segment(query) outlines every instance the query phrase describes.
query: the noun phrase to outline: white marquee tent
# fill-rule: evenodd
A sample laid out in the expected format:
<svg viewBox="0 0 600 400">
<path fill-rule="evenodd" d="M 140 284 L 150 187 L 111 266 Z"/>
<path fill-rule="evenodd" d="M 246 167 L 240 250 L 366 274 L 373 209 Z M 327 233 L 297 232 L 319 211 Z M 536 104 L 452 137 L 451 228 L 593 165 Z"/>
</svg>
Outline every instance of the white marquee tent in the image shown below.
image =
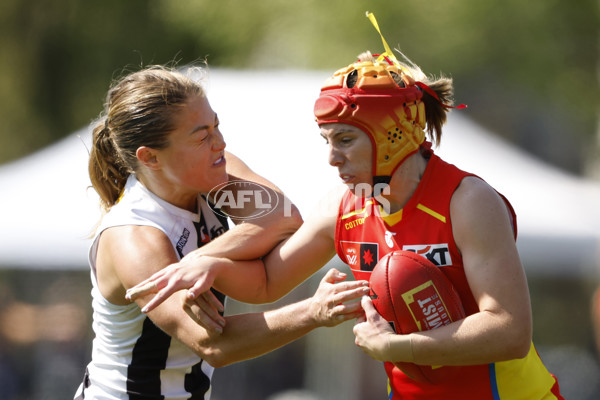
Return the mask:
<svg viewBox="0 0 600 400">
<path fill-rule="evenodd" d="M 597 260 L 600 256 L 600 184 L 568 174 L 540 161 L 510 145 L 469 120 L 469 109 L 451 112 L 438 155 L 462 168 L 477 173 L 510 199 L 519 217 L 519 247 L 529 273 L 577 275 L 595 275 L 600 264 Z M 336 170 L 327 164 L 327 149 L 312 116 L 312 107 L 327 73 L 295 71 L 249 71 L 215 70 L 208 76 L 208 96 L 221 121 L 221 128 L 231 152 L 238 155 L 256 171 L 280 186 L 305 215 L 315 207 L 318 199 L 334 186 L 340 184 Z M 34 154 L 0 167 L 0 268 L 62 269 L 67 268 L 87 268 L 88 235 L 99 218 L 96 194 L 88 186 L 87 165 L 90 131 L 86 128 Z"/>
</svg>

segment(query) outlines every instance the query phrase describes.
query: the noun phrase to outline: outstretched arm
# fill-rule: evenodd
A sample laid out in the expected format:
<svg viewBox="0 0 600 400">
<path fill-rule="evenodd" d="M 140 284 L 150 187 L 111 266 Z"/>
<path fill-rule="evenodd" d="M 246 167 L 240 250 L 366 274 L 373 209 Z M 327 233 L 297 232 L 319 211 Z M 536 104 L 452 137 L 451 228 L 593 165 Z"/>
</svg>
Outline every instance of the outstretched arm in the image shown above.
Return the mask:
<svg viewBox="0 0 600 400">
<path fill-rule="evenodd" d="M 226 324 L 219 335 L 209 335 L 205 337 L 200 337 L 200 354 L 204 357 L 210 353 L 209 363 L 214 366 L 222 366 L 238 361 L 252 358 L 265 353 L 288 343 L 304 335 L 318 327 L 329 326 L 334 326 L 347 320 L 356 318 L 362 314 L 362 310 L 358 301 L 353 301 L 369 291 L 368 287 L 358 282 L 352 281 L 344 282 L 346 276 L 333 268 L 326 273 L 313 297 L 288 305 L 278 309 L 261 313 L 243 314 L 226 317 Z M 194 316 L 193 312 L 189 314 Z"/>
<path fill-rule="evenodd" d="M 272 250 L 268 255 L 263 258 L 250 261 L 234 261 L 224 258 L 211 258 L 193 253 L 183 258 L 179 263 L 171 265 L 128 291 L 128 299 L 133 300 L 142 295 L 157 293 L 143 311 L 148 311 L 178 290 L 189 289 L 190 298 L 196 298 L 214 284 L 216 288 L 229 296 L 241 301 L 252 303 L 272 302 L 283 296 L 323 266 L 335 255 L 334 233 L 340 194 L 336 192 L 331 197 L 325 198 L 317 209 L 295 234 Z"/>
<path fill-rule="evenodd" d="M 288 343 L 320 326 L 333 326 L 349 319 L 355 318 L 362 313 L 358 302 L 351 302 L 369 291 L 362 282 L 344 281 L 346 275 L 332 269 L 325 275 L 313 297 L 272 311 L 227 316 L 226 328 L 212 332 L 203 328 L 187 315 L 182 306 L 182 293 L 170 297 L 148 314 L 149 318 L 169 335 L 179 340 L 212 365 L 217 367 L 258 356 Z M 145 276 L 150 275 L 166 263 L 176 261 L 176 255 L 168 238 L 161 232 L 151 227 L 124 226 L 107 229 L 101 236 L 97 264 L 98 287 L 105 298 L 117 304 L 123 303 L 123 291 Z M 135 302 L 143 308 L 149 297 L 140 297 Z"/>
</svg>

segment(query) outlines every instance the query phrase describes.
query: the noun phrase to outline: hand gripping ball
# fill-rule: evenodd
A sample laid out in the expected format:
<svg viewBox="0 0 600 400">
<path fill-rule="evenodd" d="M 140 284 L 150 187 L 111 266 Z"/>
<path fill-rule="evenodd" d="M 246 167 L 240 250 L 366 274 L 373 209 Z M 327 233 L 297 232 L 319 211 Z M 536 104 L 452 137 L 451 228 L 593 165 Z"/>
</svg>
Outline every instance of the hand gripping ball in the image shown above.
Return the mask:
<svg viewBox="0 0 600 400">
<path fill-rule="evenodd" d="M 370 279 L 371 295 L 375 308 L 392 326 L 397 334 L 406 334 L 414 332 L 435 329 L 461 319 L 466 316 L 460 299 L 452 284 L 441 270 L 424 257 L 408 251 L 395 251 L 384 256 L 374 268 Z M 398 362 L 393 364 L 401 369 L 405 374 L 416 381 L 434 384 L 441 383 L 450 379 L 457 373 L 460 367 L 419 365 L 405 362 Z"/>
</svg>

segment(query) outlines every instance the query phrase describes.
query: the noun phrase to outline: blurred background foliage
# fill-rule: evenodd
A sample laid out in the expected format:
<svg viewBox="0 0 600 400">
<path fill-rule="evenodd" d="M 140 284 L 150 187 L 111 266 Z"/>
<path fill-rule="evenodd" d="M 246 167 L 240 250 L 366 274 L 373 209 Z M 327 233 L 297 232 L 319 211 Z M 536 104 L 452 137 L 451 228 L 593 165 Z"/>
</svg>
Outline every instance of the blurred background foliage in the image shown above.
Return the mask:
<svg viewBox="0 0 600 400">
<path fill-rule="evenodd" d="M 111 80 L 148 64 L 186 64 L 206 60 L 212 68 L 249 69 L 306 69 L 323 71 L 324 80 L 334 70 L 350 63 L 364 50 L 383 51 L 380 38 L 365 16 L 365 11 L 373 11 L 387 40 L 430 74 L 448 74 L 455 79 L 456 101 L 470 106 L 461 112 L 543 160 L 580 175 L 589 174 L 594 161 L 600 165 L 598 153 L 599 69 L 598 0 L 488 1 L 466 0 L 341 0 L 295 2 L 280 0 L 1 0 L 0 11 L 0 165 L 25 156 L 89 124 L 99 114 Z M 36 271 L 0 269 L 0 399 L 20 400 L 42 398 L 49 400 L 71 398 L 88 360 L 92 335 L 89 302 L 89 271 Z M 217 375 L 215 393 L 223 398 L 241 398 L 232 390 L 244 391 L 245 400 L 263 400 L 277 388 L 310 386 L 339 394 L 344 385 L 358 385 L 371 395 L 382 387 L 378 376 L 383 370 L 361 361 L 363 384 L 346 379 L 355 364 L 329 356 L 360 354 L 340 348 L 354 339 L 346 325 L 346 331 L 323 330 L 264 357 L 228 367 Z M 530 280 L 536 339 L 552 371 L 560 377 L 564 393 L 581 400 L 599 399 L 600 383 L 595 382 L 600 362 L 592 342 L 588 303 L 597 282 L 549 277 Z M 257 113 L 267 114 L 269 105 L 253 104 Z M 312 346 L 316 349 L 306 357 L 297 354 Z M 314 293 L 315 287 L 302 293 L 302 298 Z M 305 367 L 305 376 L 297 370 Z"/>
<path fill-rule="evenodd" d="M 412 0 L 327 1 L 305 0 L 301 2 L 278 0 L 245 1 L 235 0 L 102 0 L 3 0 L 0 6 L 0 122 L 0 163 L 11 161 L 47 145 L 87 124 L 100 113 L 105 94 L 112 79 L 143 65 L 173 63 L 181 65 L 206 59 L 211 67 L 257 69 L 324 69 L 324 75 L 351 62 L 364 50 L 383 51 L 379 37 L 365 16 L 365 11 L 374 12 L 384 35 L 392 47 L 399 48 L 427 73 L 451 75 L 455 81 L 457 102 L 469 104 L 468 115 L 500 135 L 541 158 L 576 174 L 585 174 L 590 161 L 597 158 L 598 72 L 598 2 L 594 0 L 565 1 L 549 0 L 528 2 L 509 0 L 501 2 L 453 0 L 438 1 Z"/>
</svg>

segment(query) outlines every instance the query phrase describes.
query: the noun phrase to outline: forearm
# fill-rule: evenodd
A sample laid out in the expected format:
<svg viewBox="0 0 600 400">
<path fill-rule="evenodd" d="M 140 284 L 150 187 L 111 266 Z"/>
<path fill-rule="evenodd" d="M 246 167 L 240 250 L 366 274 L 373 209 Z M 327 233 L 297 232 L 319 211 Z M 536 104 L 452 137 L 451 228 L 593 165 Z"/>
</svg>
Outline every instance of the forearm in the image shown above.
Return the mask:
<svg viewBox="0 0 600 400">
<path fill-rule="evenodd" d="M 241 314 L 227 317 L 226 327 L 221 335 L 212 337 L 209 343 L 203 345 L 202 354 L 209 357 L 209 362 L 216 367 L 224 366 L 232 363 L 249 359 L 259 356 L 289 343 L 301 337 L 319 326 L 318 322 L 310 315 L 310 298 L 279 309 L 262 313 Z"/>
<path fill-rule="evenodd" d="M 334 251 L 332 240 L 323 238 L 312 230 L 307 223 L 295 234 L 291 238 L 287 239 L 262 258 L 249 262 L 231 261 L 227 259 L 222 259 L 215 281 L 215 287 L 238 300 L 249 303 L 270 303 L 284 296 L 322 267 L 334 256 Z"/>
<path fill-rule="evenodd" d="M 319 326 L 325 325 L 323 321 L 318 320 L 311 298 L 272 311 L 226 316 L 227 321 L 222 333 L 210 332 L 198 325 L 184 311 L 181 305 L 182 296 L 174 296 L 148 314 L 154 323 L 171 336 L 177 339 L 214 367 L 220 367 L 233 363 L 256 357 L 278 348 L 297 339 Z"/>
<path fill-rule="evenodd" d="M 501 316 L 488 312 L 479 312 L 459 321 L 430 331 L 418 332 L 403 336 L 410 336 L 411 348 L 411 356 L 414 363 L 428 365 L 467 365 L 484 364 L 525 357 L 528 352 L 531 342 L 531 330 L 526 322 L 518 322 L 506 316 Z M 402 361 L 403 354 L 398 354 L 391 351 L 391 359 Z M 394 341 L 402 342 L 402 338 L 395 334 L 390 347 L 394 348 Z M 399 345 L 395 348 L 401 351 L 406 347 Z"/>
<path fill-rule="evenodd" d="M 258 304 L 271 303 L 283 297 L 300 284 L 325 264 L 325 262 L 312 263 L 307 259 L 302 267 L 297 269 L 293 267 L 296 263 L 291 261 L 285 264 L 279 260 L 275 261 L 268 257 L 249 261 L 234 261 L 223 258 L 219 259 L 218 268 L 215 263 L 216 274 L 213 286 L 221 292 L 239 301 L 252 304 Z"/>
<path fill-rule="evenodd" d="M 215 257 L 226 257 L 232 260 L 250 260 L 262 257 L 297 230 L 300 223 L 298 217 L 282 217 L 280 219 L 266 223 L 244 222 L 231 228 L 230 230 L 191 253 L 198 255 L 207 255 Z"/>
<path fill-rule="evenodd" d="M 321 264 L 309 269 L 304 266 L 299 273 L 291 270 L 287 273 L 274 273 L 273 271 L 288 268 L 281 262 L 274 262 L 269 257 L 245 261 L 234 261 L 227 258 L 220 258 L 204 256 L 199 254 L 193 254 L 186 258 L 183 262 L 179 263 L 178 267 L 182 274 L 190 273 L 194 277 L 194 270 L 207 269 L 202 265 L 210 265 L 210 272 L 214 277 L 211 286 L 230 297 L 242 302 L 254 304 L 270 303 L 279 299 L 305 280 Z M 189 291 L 194 299 L 205 289 L 196 287 L 200 281 L 196 281 Z M 189 282 L 194 279 L 184 279 Z"/>
<path fill-rule="evenodd" d="M 216 350 L 211 352 L 214 357 L 220 365 L 255 357 L 282 346 L 304 335 L 317 327 L 326 326 L 331 327 L 348 320 L 358 318 L 362 313 L 361 304 L 357 300 L 369 292 L 368 283 L 363 281 L 345 281 L 346 275 L 334 269 L 330 269 L 321 280 L 318 289 L 312 297 L 276 310 L 254 314 L 246 314 L 228 317 L 222 335 L 213 338 Z"/>
</svg>

